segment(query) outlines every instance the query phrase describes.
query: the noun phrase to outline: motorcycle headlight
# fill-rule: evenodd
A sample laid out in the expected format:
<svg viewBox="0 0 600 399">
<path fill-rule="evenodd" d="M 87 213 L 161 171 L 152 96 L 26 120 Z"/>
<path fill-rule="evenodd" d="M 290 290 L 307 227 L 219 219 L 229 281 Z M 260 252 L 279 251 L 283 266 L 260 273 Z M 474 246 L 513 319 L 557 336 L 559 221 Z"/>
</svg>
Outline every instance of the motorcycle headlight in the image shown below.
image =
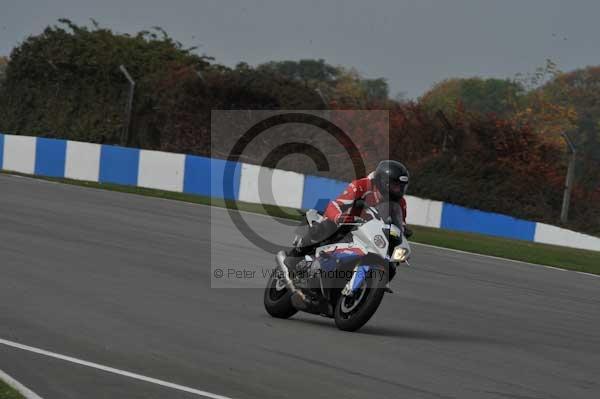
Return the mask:
<svg viewBox="0 0 600 399">
<path fill-rule="evenodd" d="M 408 251 L 406 248 L 398 247 L 394 249 L 391 260 L 394 262 L 401 262 L 405 261 L 408 255 Z"/>
</svg>

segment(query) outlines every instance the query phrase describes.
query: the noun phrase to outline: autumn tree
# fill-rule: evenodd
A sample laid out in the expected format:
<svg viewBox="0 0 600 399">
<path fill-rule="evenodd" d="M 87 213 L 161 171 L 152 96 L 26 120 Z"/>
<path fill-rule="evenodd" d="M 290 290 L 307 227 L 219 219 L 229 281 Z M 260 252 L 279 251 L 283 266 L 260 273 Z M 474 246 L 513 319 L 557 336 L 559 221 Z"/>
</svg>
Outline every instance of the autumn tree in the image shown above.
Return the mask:
<svg viewBox="0 0 600 399">
<path fill-rule="evenodd" d="M 363 76 L 354 68 L 347 68 L 340 66 L 334 66 L 327 63 L 322 59 L 304 59 L 297 61 L 274 61 L 262 64 L 256 68 L 257 72 L 266 73 L 274 77 L 280 76 L 290 80 L 300 82 L 307 88 L 314 90 L 319 90 L 324 97 L 326 102 L 332 101 L 336 104 L 357 107 L 364 106 L 367 101 L 387 100 L 389 93 L 387 80 L 383 78 L 368 79 Z"/>
<path fill-rule="evenodd" d="M 475 78 L 460 79 L 456 78 L 446 80 L 437 84 L 420 98 L 421 103 L 431 114 L 441 110 L 449 117 L 453 117 L 459 103 L 468 111 L 486 114 L 490 113 L 502 116 L 507 116 L 516 110 L 525 89 L 517 82 L 512 80 L 491 78 L 487 79 Z"/>
<path fill-rule="evenodd" d="M 3 56 L 0 56 L 0 84 L 3 80 L 5 75 L 5 73 L 8 63 L 8 58 Z"/>
<path fill-rule="evenodd" d="M 265 72 L 274 75 L 279 75 L 288 79 L 302 82 L 305 86 L 314 89 L 318 88 L 322 84 L 328 85 L 337 79 L 339 74 L 339 69 L 327 63 L 322 59 L 302 59 L 298 61 L 285 60 L 287 61 L 273 61 L 259 65 L 256 70 L 259 72 Z"/>
<path fill-rule="evenodd" d="M 127 82 L 119 70 L 119 65 L 124 64 L 137 82 L 134 114 L 139 115 L 153 109 L 155 105 L 152 96 L 156 82 L 171 68 L 186 66 L 201 69 L 209 64 L 209 58 L 192 54 L 191 49 L 186 49 L 159 28 L 149 31 L 141 32 L 134 36 L 117 34 L 96 25 L 91 28 L 77 25 L 63 18 L 58 25 L 47 27 L 42 34 L 30 37 L 13 50 L 6 70 L 5 95 L 0 98 L 0 129 L 23 134 L 63 137 L 91 141 L 118 142 L 124 122 L 124 108 L 128 87 Z"/>
<path fill-rule="evenodd" d="M 95 142 L 118 143 L 123 126 L 128 85 L 118 68 L 123 63 L 137 82 L 129 146 L 223 157 L 228 153 L 218 153 L 220 143 L 225 148 L 233 141 L 226 128 L 216 138 L 211 135 L 211 110 L 331 109 L 350 110 L 349 118 L 335 121 L 357 133 L 356 141 L 369 169 L 383 158 L 400 159 L 409 165 L 412 175 L 411 194 L 489 211 L 553 223 L 558 220 L 565 170 L 564 143 L 559 139 L 561 131 L 570 130 L 581 154 L 577 169 L 577 183 L 574 189 L 571 227 L 600 234 L 600 138 L 598 134 L 600 127 L 600 67 L 592 67 L 562 74 L 551 61 L 533 74 L 509 79 L 450 79 L 437 84 L 417 102 L 391 100 L 385 78 L 368 79 L 354 68 L 330 65 L 323 60 L 275 61 L 254 67 L 245 63 L 230 67 L 215 63 L 211 58 L 184 47 L 158 27 L 133 35 L 117 34 L 94 23 L 92 27 L 79 26 L 63 19 L 58 25 L 48 27 L 42 34 L 30 37 L 13 50 L 10 59 L 0 57 L 0 131 Z M 324 147 L 330 163 L 331 177 L 346 179 L 354 177 L 352 168 L 337 147 Z M 256 148 L 238 159 L 250 163 L 261 163 L 273 143 L 258 141 Z M 307 174 L 312 161 L 307 158 L 302 160 L 288 159 L 275 166 Z M 303 142 L 318 144 L 323 136 L 321 132 L 299 129 L 298 133 Z M 448 127 L 432 116 L 441 108 L 451 120 L 451 140 L 443 146 Z M 389 127 L 374 115 L 352 111 L 358 109 L 388 110 Z M 286 130 L 277 138 L 288 141 L 290 131 Z M 247 111 L 248 121 L 261 112 Z"/>
<path fill-rule="evenodd" d="M 157 149 L 183 150 L 182 143 L 188 143 L 186 151 L 209 153 L 208 140 L 211 109 L 264 109 L 293 108 L 310 109 L 322 107 L 322 102 L 314 91 L 307 88 L 300 81 L 253 68 L 243 62 L 234 68 L 211 63 L 212 58 L 195 54 L 192 49 L 185 48 L 159 27 L 132 35 L 118 34 L 95 24 L 91 27 L 77 25 L 68 20 L 61 20 L 58 25 L 47 27 L 41 35 L 32 36 L 13 50 L 10 61 L 6 68 L 5 95 L 0 98 L 0 130 L 18 133 L 66 138 L 95 142 L 120 143 L 125 117 L 124 111 L 129 86 L 118 66 L 124 64 L 136 82 L 136 89 L 129 145 Z"/>
<path fill-rule="evenodd" d="M 520 123 L 529 125 L 546 140 L 558 144 L 563 144 L 562 133 L 575 130 L 577 125 L 577 111 L 573 104 L 568 101 L 558 101 L 557 97 L 565 97 L 566 86 L 562 84 L 554 84 L 552 88 L 546 87 L 551 81 L 557 82 L 562 73 L 553 61 L 547 60 L 545 66 L 536 68 L 535 72 L 523 75 L 517 73 L 516 80 L 526 89 L 526 93 L 522 98 L 512 118 Z"/>
<path fill-rule="evenodd" d="M 570 124 L 569 129 L 581 156 L 578 173 L 578 180 L 590 190 L 600 191 L 600 66 L 593 66 L 566 73 L 558 74 L 539 89 L 540 95 L 546 97 L 555 107 L 570 110 Z"/>
<path fill-rule="evenodd" d="M 378 78 L 376 79 L 363 79 L 362 83 L 366 94 L 367 98 L 378 99 L 383 100 L 389 98 L 389 87 L 386 79 L 382 78 Z"/>
</svg>

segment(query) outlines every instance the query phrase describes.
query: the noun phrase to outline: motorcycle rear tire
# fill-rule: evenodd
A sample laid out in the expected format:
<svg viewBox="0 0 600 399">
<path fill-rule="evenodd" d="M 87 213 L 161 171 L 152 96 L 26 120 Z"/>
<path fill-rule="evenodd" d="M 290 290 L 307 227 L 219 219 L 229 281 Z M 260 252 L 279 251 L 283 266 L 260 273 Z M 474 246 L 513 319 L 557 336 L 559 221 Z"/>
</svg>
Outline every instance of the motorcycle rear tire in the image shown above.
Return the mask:
<svg viewBox="0 0 600 399">
<path fill-rule="evenodd" d="M 274 271 L 269 278 L 264 294 L 264 305 L 266 310 L 272 317 L 286 319 L 296 314 L 298 310 L 293 307 L 291 300 L 292 292 L 286 288 L 282 291 L 277 291 L 275 287 L 277 282 L 276 274 Z"/>
</svg>

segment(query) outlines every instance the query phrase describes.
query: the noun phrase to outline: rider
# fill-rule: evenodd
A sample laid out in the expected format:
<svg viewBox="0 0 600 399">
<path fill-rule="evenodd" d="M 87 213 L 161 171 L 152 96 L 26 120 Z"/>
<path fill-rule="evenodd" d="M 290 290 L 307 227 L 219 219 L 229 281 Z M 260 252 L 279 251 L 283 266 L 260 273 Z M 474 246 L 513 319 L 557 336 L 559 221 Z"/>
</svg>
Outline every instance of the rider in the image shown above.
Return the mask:
<svg viewBox="0 0 600 399">
<path fill-rule="evenodd" d="M 292 249 L 286 252 L 285 265 L 292 270 L 298 262 L 321 242 L 328 238 L 337 230 L 337 226 L 341 223 L 350 223 L 359 218 L 362 212 L 361 206 L 357 206 L 359 201 L 366 206 L 373 206 L 385 201 L 398 202 L 402 210 L 404 224 L 406 224 L 406 202 L 404 197 L 409 181 L 409 171 L 402 163 L 392 160 L 384 160 L 379 163 L 376 169 L 366 177 L 351 182 L 343 192 L 334 200 L 329 203 L 324 214 L 325 219 L 320 223 L 315 223 L 311 226 L 304 226 L 304 230 L 299 233 L 294 240 Z M 409 237 L 413 233 L 404 225 L 405 236 Z"/>
</svg>

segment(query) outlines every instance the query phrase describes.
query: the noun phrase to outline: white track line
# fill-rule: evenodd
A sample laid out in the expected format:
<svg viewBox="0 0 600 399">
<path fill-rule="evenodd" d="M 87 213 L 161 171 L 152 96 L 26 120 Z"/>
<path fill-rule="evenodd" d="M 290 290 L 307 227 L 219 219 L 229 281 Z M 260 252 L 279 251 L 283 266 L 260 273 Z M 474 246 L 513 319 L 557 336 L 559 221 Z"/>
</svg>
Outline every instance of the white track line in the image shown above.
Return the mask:
<svg viewBox="0 0 600 399">
<path fill-rule="evenodd" d="M 585 272 L 577 271 L 575 271 L 579 274 L 580 274 L 593 277 L 600 278 L 600 275 L 593 274 Z"/>
<path fill-rule="evenodd" d="M 0 344 L 19 349 L 58 359 L 107 372 L 158 385 L 204 397 L 214 399 L 232 399 L 232 398 L 184 386 L 126 371 L 75 358 L 18 343 L 6 340 L 0 338 Z M 30 399 L 42 399 L 36 396 L 35 396 Z"/>
<path fill-rule="evenodd" d="M 424 244 L 415 242 L 411 242 L 411 246 L 412 245 L 422 246 L 437 249 L 452 252 L 474 256 L 482 257 L 497 260 L 522 264 L 530 266 L 541 267 L 555 270 L 563 272 L 575 272 L 584 275 L 593 277 L 600 278 L 600 275 L 592 274 L 584 272 L 579 271 L 575 271 L 551 266 L 538 264 L 505 258 L 489 255 L 481 254 L 473 252 L 469 252 L 455 249 L 436 246 L 428 244 Z"/>
<path fill-rule="evenodd" d="M 6 373 L 0 369 L 0 379 L 10 386 L 15 390 L 21 394 L 25 399 L 43 399 L 38 395 L 29 389 L 16 380 Z"/>
<path fill-rule="evenodd" d="M 556 270 L 561 271 L 569 271 L 565 269 L 544 265 L 538 264 L 517 260 L 489 255 L 482 254 L 455 249 L 451 248 L 441 247 L 433 245 L 415 242 L 409 243 L 412 245 L 422 246 L 441 250 L 463 254 L 481 257 L 497 260 L 505 261 L 523 264 L 533 266 L 539 266 Z"/>
</svg>

